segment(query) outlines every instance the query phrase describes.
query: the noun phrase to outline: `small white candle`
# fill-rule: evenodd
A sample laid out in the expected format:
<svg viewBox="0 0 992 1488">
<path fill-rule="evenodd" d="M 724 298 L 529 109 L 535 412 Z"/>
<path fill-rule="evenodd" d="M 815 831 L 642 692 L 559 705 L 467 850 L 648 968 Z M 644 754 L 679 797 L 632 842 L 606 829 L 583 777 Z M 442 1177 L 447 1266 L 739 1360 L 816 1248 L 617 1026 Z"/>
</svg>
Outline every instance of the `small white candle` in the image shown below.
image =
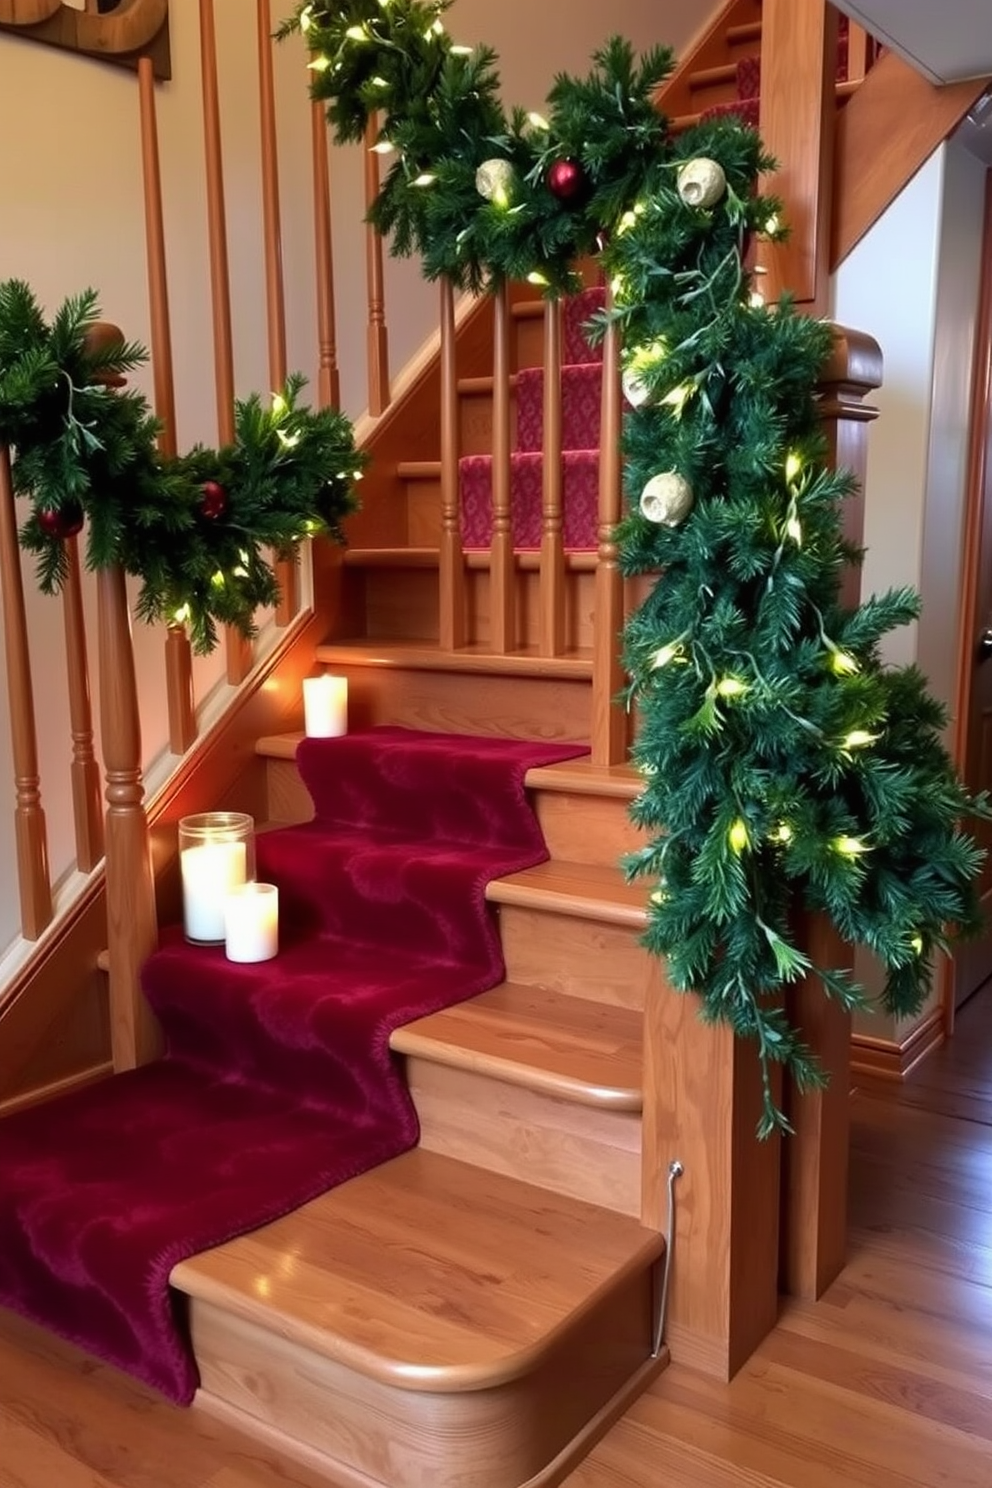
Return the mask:
<svg viewBox="0 0 992 1488">
<path fill-rule="evenodd" d="M 272 884 L 249 882 L 229 892 L 225 900 L 224 912 L 226 933 L 225 946 L 227 959 L 242 963 L 261 962 L 275 957 L 278 951 L 278 887 Z"/>
<path fill-rule="evenodd" d="M 221 943 L 225 937 L 224 908 L 226 896 L 234 888 L 245 883 L 247 858 L 245 841 L 220 841 L 184 849 L 181 854 L 184 929 L 187 940 L 204 943 Z"/>
<path fill-rule="evenodd" d="M 310 737 L 337 737 L 347 733 L 347 678 L 328 674 L 303 679 L 305 734 Z"/>
</svg>

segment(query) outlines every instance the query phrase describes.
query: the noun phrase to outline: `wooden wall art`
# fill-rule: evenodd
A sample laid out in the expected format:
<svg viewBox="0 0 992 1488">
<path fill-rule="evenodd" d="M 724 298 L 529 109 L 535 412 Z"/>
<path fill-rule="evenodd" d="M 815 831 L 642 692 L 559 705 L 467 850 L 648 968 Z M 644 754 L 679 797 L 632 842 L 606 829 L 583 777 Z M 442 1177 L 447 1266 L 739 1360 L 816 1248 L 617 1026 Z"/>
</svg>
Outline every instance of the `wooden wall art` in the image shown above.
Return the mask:
<svg viewBox="0 0 992 1488">
<path fill-rule="evenodd" d="M 171 78 L 168 14 L 169 0 L 84 0 L 81 9 L 60 0 L 0 0 L 0 30 L 116 64 L 134 67 L 140 55 L 151 57 L 155 76 L 162 80 Z"/>
</svg>

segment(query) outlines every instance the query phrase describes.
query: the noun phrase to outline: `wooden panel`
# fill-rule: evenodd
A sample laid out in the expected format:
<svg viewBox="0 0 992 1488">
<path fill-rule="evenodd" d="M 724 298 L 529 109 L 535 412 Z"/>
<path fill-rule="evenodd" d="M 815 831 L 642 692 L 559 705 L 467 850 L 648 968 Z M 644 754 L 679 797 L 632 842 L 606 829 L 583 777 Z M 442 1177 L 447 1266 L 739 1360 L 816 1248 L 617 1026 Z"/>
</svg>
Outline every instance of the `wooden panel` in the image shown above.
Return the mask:
<svg viewBox="0 0 992 1488">
<path fill-rule="evenodd" d="M 703 1024 L 696 995 L 671 992 L 658 969 L 646 1000 L 644 1048 L 643 1222 L 663 1229 L 667 1220 L 666 1185 L 670 1163 L 680 1161 L 685 1171 L 676 1183 L 675 1224 L 667 1336 L 675 1357 L 693 1367 L 729 1380 L 775 1324 L 778 1304 L 779 1138 L 758 1142 L 754 1134 L 761 1110 L 759 1065 L 754 1045 L 737 1039 L 727 1024 Z"/>
<path fill-rule="evenodd" d="M 954 130 L 988 86 L 988 77 L 936 87 L 891 51 L 881 56 L 836 119 L 834 172 L 834 217 L 831 236 L 830 269 L 833 273 L 936 148 Z"/>
<path fill-rule="evenodd" d="M 627 803 L 621 799 L 583 795 L 571 795 L 556 791 L 537 791 L 534 801 L 538 817 L 552 856 L 578 863 L 592 863 L 616 866 L 622 855 L 637 848 L 640 834 L 631 822 L 626 808 Z"/>
<path fill-rule="evenodd" d="M 407 1077 L 421 1123 L 420 1145 L 426 1150 L 634 1217 L 640 1214 L 640 1123 L 638 1113 L 606 1110 L 559 1099 L 468 1071 L 451 1068 L 410 1056 L 405 1061 Z"/>
<path fill-rule="evenodd" d="M 547 987 L 570 996 L 636 1009 L 644 1006 L 645 986 L 651 964 L 634 931 L 613 925 L 504 904 L 500 909 L 500 924 L 507 978 L 515 982 Z"/>
<path fill-rule="evenodd" d="M 313 802 L 301 779 L 294 762 L 269 759 L 266 763 L 267 807 L 265 818 L 269 823 L 294 823 L 310 821 L 313 816 Z"/>
<path fill-rule="evenodd" d="M 762 10 L 760 131 L 767 151 L 781 164 L 767 182 L 768 189 L 783 199 L 790 232 L 785 243 L 760 242 L 759 264 L 768 274 L 761 287 L 769 303 L 774 303 L 787 290 L 813 314 L 824 314 L 827 308 L 829 240 L 831 216 L 837 39 L 837 11 L 822 0 L 797 5 L 796 0 L 763 0 Z"/>
</svg>

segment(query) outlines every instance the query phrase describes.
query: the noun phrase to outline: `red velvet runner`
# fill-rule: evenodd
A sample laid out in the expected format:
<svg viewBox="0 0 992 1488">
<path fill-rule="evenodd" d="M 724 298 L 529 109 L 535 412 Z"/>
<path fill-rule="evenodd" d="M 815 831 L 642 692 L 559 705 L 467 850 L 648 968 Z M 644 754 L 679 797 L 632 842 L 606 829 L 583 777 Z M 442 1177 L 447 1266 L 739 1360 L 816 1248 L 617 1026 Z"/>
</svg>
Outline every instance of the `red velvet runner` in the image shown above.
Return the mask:
<svg viewBox="0 0 992 1488">
<path fill-rule="evenodd" d="M 412 1102 L 388 1048 L 391 1029 L 491 987 L 504 975 L 498 932 L 484 897 L 486 882 L 545 859 L 546 846 L 522 786 L 526 769 L 585 753 L 585 746 L 440 735 L 388 728 L 338 740 L 304 740 L 297 760 L 318 812 L 313 823 L 260 836 L 258 878 L 280 884 L 282 950 L 275 960 L 255 966 L 227 963 L 222 948 L 193 948 L 172 931 L 144 969 L 144 986 L 166 1033 L 167 1054 L 160 1062 L 0 1122 L 0 1302 L 143 1380 L 178 1403 L 189 1403 L 198 1384 L 180 1297 L 167 1286 L 172 1267 L 180 1260 L 282 1215 L 318 1194 L 416 1144 L 419 1130 Z"/>
</svg>

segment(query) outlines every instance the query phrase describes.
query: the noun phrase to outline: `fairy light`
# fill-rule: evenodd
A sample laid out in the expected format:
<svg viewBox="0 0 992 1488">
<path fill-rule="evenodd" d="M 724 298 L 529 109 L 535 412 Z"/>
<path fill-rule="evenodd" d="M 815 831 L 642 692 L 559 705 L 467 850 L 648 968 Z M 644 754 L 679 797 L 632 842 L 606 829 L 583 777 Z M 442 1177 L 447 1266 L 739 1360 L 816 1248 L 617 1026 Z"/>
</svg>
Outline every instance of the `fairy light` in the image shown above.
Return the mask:
<svg viewBox="0 0 992 1488">
<path fill-rule="evenodd" d="M 181 625 L 185 624 L 190 618 L 191 612 L 189 604 L 185 603 L 174 612 L 173 619 L 176 624 Z"/>
<path fill-rule="evenodd" d="M 316 72 L 325 72 L 331 65 L 331 61 L 329 57 L 323 54 L 321 54 L 311 60 L 307 65 L 308 70 L 312 70 Z"/>
<path fill-rule="evenodd" d="M 353 25 L 344 32 L 346 38 L 358 42 L 362 42 L 368 39 L 368 34 L 364 27 L 360 25 Z"/>
<path fill-rule="evenodd" d="M 833 841 L 832 845 L 835 851 L 845 857 L 855 858 L 869 851 L 869 846 L 860 838 L 845 835 L 836 837 Z"/>
<path fill-rule="evenodd" d="M 617 234 L 621 235 L 633 228 L 637 222 L 637 217 L 633 210 L 628 210 L 623 213 L 620 219 L 617 229 Z"/>
<path fill-rule="evenodd" d="M 450 49 L 451 54 L 457 56 L 468 56 L 472 55 L 473 48 L 469 46 L 460 44 L 458 45 L 452 45 Z"/>
<path fill-rule="evenodd" d="M 794 514 L 788 518 L 785 526 L 786 534 L 798 547 L 802 547 L 802 527 L 797 515 Z"/>
<path fill-rule="evenodd" d="M 733 852 L 738 855 L 750 846 L 750 838 L 746 822 L 741 818 L 737 818 L 731 826 L 728 832 L 728 843 Z"/>
<path fill-rule="evenodd" d="M 858 661 L 849 653 L 842 651 L 830 645 L 830 668 L 837 676 L 845 676 L 857 673 L 859 669 Z"/>
<path fill-rule="evenodd" d="M 671 643 L 662 647 L 654 653 L 651 662 L 651 669 L 656 670 L 664 668 L 679 656 L 681 652 L 681 645 L 677 643 Z"/>
<path fill-rule="evenodd" d="M 212 575 L 211 582 L 212 586 L 218 589 L 223 588 L 226 582 L 226 578 L 222 570 L 218 570 Z"/>
<path fill-rule="evenodd" d="M 719 696 L 726 699 L 731 699 L 742 695 L 748 691 L 747 684 L 734 676 L 728 676 L 719 680 L 716 685 L 716 691 Z"/>
<path fill-rule="evenodd" d="M 620 297 L 624 294 L 626 287 L 626 283 L 624 277 L 618 273 L 612 279 L 610 285 L 611 292 L 614 298 Z"/>
<path fill-rule="evenodd" d="M 848 750 L 868 747 L 879 739 L 880 735 L 871 733 L 864 729 L 853 729 L 845 737 L 840 748 Z"/>
<path fill-rule="evenodd" d="M 527 282 L 535 285 L 542 286 L 548 285 L 549 281 L 545 275 L 539 271 L 535 270 L 527 274 Z"/>
<path fill-rule="evenodd" d="M 785 468 L 786 481 L 791 485 L 795 482 L 802 471 L 803 467 L 802 457 L 795 452 L 790 452 L 786 459 Z"/>
<path fill-rule="evenodd" d="M 299 24 L 301 32 L 305 33 L 310 29 L 313 19 L 313 7 L 307 4 L 300 13 Z"/>
<path fill-rule="evenodd" d="M 288 402 L 281 393 L 275 393 L 272 395 L 271 408 L 272 416 L 276 419 L 280 419 L 288 412 L 289 408 Z"/>
<path fill-rule="evenodd" d="M 781 821 L 769 835 L 769 840 L 774 843 L 785 845 L 789 844 L 793 839 L 794 835 L 793 830 L 789 824 Z"/>
<path fill-rule="evenodd" d="M 671 408 L 676 417 L 681 417 L 687 402 L 693 395 L 695 388 L 692 383 L 682 383 L 672 389 L 659 400 L 661 404 Z"/>
<path fill-rule="evenodd" d="M 535 128 L 544 131 L 549 131 L 550 125 L 543 115 L 537 112 L 530 112 L 527 116 L 529 123 Z"/>
<path fill-rule="evenodd" d="M 430 172 L 423 172 L 411 181 L 411 186 L 422 188 L 427 187 L 435 183 L 436 179 L 436 175 Z"/>
<path fill-rule="evenodd" d="M 910 945 L 915 954 L 918 956 L 922 955 L 924 947 L 923 937 L 919 934 L 916 934 L 911 938 Z"/>
<path fill-rule="evenodd" d="M 387 155 L 395 152 L 396 146 L 386 138 L 374 144 L 371 148 L 371 152 L 381 155 Z"/>
<path fill-rule="evenodd" d="M 749 304 L 752 309 L 761 309 L 765 307 L 765 298 L 762 292 L 757 289 L 753 289 L 749 295 Z"/>
<path fill-rule="evenodd" d="M 283 447 L 288 450 L 294 448 L 299 444 L 302 437 L 301 431 L 297 430 L 292 432 L 288 432 L 282 429 L 277 429 L 276 433 Z"/>
</svg>

